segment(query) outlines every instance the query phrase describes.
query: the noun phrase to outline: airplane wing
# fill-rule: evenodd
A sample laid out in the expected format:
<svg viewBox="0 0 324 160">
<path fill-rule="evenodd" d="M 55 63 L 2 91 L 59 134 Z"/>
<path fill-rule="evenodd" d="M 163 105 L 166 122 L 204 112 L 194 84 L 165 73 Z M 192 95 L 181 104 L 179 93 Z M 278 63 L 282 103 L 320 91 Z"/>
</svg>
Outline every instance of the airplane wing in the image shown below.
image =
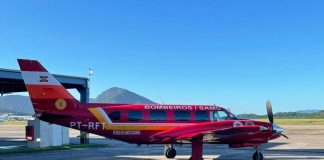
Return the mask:
<svg viewBox="0 0 324 160">
<path fill-rule="evenodd" d="M 199 136 L 203 136 L 203 141 L 206 143 L 215 143 L 223 141 L 228 141 L 229 139 L 232 141 L 237 141 L 242 139 L 242 136 L 249 137 L 255 133 L 264 130 L 261 126 L 255 125 L 243 126 L 238 126 L 232 125 L 236 122 L 230 121 L 225 121 L 218 123 L 211 123 L 209 122 L 192 125 L 174 128 L 164 131 L 157 133 L 151 137 L 159 143 L 167 143 L 183 141 L 192 141 L 192 139 Z"/>
</svg>

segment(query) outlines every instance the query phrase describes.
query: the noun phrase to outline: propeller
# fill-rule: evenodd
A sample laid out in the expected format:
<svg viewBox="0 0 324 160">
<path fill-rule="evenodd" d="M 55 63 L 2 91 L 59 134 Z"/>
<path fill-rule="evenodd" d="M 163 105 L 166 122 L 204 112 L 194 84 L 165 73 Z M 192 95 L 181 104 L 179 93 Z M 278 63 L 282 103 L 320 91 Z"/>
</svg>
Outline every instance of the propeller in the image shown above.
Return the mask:
<svg viewBox="0 0 324 160">
<path fill-rule="evenodd" d="M 289 139 L 288 136 L 282 133 L 280 134 L 287 139 Z"/>
<path fill-rule="evenodd" d="M 274 122 L 274 120 L 273 115 L 271 102 L 268 100 L 266 103 L 266 107 L 269 121 L 272 125 Z"/>
<path fill-rule="evenodd" d="M 272 108 L 271 102 L 268 100 L 266 103 L 266 107 L 269 121 L 272 125 L 273 131 L 273 133 L 278 133 L 287 139 L 288 139 L 288 136 L 284 135 L 282 132 L 284 131 L 283 128 L 282 128 L 279 126 L 275 124 L 274 123 L 274 118 Z"/>
</svg>

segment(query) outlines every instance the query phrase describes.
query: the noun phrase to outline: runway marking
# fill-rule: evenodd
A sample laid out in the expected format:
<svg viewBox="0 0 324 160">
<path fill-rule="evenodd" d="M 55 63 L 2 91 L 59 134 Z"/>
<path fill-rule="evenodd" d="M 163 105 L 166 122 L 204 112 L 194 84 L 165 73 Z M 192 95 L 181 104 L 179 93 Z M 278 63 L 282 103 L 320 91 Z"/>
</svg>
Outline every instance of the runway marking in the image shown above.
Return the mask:
<svg viewBox="0 0 324 160">
<path fill-rule="evenodd" d="M 16 148 L 26 146 L 24 145 L 15 145 L 13 146 L 0 146 L 0 149 L 6 150 L 7 148 L 7 150 Z"/>
<path fill-rule="evenodd" d="M 165 156 L 151 155 L 122 155 L 120 156 L 114 156 L 117 158 L 123 158 L 140 159 L 155 160 L 159 159 L 164 160 L 165 158 Z M 178 155 L 173 159 L 176 160 L 188 160 L 190 157 L 190 155 Z M 213 160 L 220 157 L 221 156 L 215 155 L 205 155 L 203 156 L 204 160 Z"/>
<path fill-rule="evenodd" d="M 324 157 L 324 156 L 310 156 L 304 155 L 306 156 L 291 155 L 284 155 L 280 154 L 282 155 L 264 155 L 265 158 L 283 158 L 288 159 L 286 158 L 295 159 L 323 159 Z"/>
</svg>

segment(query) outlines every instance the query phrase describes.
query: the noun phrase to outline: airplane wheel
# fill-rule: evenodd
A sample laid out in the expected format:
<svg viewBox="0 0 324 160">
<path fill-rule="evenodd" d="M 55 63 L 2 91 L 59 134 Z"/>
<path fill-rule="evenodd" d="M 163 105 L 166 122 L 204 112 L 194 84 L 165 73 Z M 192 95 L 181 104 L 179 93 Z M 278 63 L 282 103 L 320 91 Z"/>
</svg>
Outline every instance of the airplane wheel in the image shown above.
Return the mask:
<svg viewBox="0 0 324 160">
<path fill-rule="evenodd" d="M 168 148 L 165 152 L 165 156 L 168 158 L 174 158 L 176 155 L 176 150 L 172 147 L 170 148 Z"/>
<path fill-rule="evenodd" d="M 263 154 L 260 152 L 255 152 L 253 155 L 253 160 L 263 160 Z"/>
</svg>

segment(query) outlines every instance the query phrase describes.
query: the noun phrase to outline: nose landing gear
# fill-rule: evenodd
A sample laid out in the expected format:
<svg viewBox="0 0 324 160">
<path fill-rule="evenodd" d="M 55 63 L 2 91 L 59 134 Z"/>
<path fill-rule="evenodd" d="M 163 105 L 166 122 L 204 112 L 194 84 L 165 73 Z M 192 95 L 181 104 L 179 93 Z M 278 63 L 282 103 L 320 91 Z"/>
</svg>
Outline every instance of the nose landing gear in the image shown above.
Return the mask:
<svg viewBox="0 0 324 160">
<path fill-rule="evenodd" d="M 257 148 L 256 147 L 256 151 L 253 155 L 253 160 L 263 160 L 263 155 L 259 149 Z"/>
</svg>

